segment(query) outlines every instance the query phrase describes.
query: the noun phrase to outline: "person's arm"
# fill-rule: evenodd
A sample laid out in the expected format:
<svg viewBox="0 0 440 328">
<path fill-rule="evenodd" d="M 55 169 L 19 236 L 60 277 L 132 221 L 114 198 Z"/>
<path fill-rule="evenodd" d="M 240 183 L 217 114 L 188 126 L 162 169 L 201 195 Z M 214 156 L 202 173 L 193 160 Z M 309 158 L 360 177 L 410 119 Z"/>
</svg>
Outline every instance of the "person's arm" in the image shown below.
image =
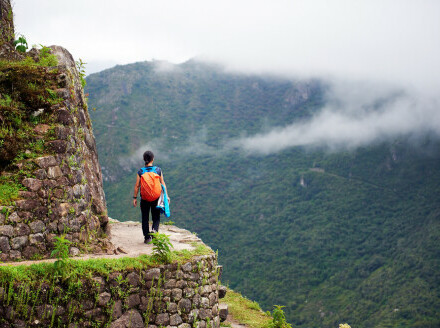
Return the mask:
<svg viewBox="0 0 440 328">
<path fill-rule="evenodd" d="M 164 186 L 166 194 L 167 194 L 168 203 L 170 203 L 170 199 L 167 189 L 163 176 L 163 172 L 161 172 L 160 181 L 163 186 Z"/>
<path fill-rule="evenodd" d="M 133 200 L 133 206 L 136 207 L 137 205 L 137 197 L 140 185 L 140 177 L 137 173 L 137 179 L 134 187 Z"/>
</svg>

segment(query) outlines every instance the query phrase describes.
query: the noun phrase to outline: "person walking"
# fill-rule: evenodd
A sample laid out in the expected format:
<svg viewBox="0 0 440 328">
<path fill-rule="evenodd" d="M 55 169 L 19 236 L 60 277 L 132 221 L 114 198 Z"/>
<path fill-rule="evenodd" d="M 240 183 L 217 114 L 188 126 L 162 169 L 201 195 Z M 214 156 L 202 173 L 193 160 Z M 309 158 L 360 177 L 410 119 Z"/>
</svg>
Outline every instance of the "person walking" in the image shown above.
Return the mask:
<svg viewBox="0 0 440 328">
<path fill-rule="evenodd" d="M 154 154 L 150 151 L 146 151 L 143 155 L 145 166 L 138 171 L 136 181 L 134 188 L 133 202 L 133 206 L 137 207 L 137 196 L 140 189 L 141 198 L 140 205 L 142 220 L 142 229 L 144 237 L 144 243 L 149 244 L 152 240 L 152 234 L 159 231 L 161 209 L 157 207 L 162 190 L 162 186 L 163 186 L 168 202 L 170 201 L 163 176 L 161 168 L 157 166 L 153 166 L 154 158 Z M 152 230 L 149 229 L 149 214 L 151 211 L 152 223 Z"/>
</svg>

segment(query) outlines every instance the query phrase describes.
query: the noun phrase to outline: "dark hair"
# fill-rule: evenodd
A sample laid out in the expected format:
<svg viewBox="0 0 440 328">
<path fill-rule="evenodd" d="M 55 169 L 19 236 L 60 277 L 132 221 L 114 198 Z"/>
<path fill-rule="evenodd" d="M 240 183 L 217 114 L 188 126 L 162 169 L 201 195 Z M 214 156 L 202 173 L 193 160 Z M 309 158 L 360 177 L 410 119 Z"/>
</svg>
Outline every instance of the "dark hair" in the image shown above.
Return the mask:
<svg viewBox="0 0 440 328">
<path fill-rule="evenodd" d="M 151 162 L 154 158 L 154 156 L 153 152 L 150 151 L 146 151 L 145 153 L 144 151 L 143 158 L 145 162 L 145 166 L 146 165 Z"/>
</svg>

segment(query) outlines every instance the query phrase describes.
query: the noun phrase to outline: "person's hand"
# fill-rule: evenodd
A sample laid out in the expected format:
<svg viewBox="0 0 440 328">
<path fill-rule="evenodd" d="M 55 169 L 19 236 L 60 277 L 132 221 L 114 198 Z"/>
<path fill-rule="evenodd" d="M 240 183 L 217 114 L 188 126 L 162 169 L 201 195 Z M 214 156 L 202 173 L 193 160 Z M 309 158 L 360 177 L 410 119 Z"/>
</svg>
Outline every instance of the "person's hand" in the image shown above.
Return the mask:
<svg viewBox="0 0 440 328">
<path fill-rule="evenodd" d="M 136 207 L 137 205 L 137 198 L 134 198 L 133 201 L 133 207 Z"/>
<path fill-rule="evenodd" d="M 168 197 L 167 196 L 168 204 L 170 204 L 170 198 Z"/>
</svg>

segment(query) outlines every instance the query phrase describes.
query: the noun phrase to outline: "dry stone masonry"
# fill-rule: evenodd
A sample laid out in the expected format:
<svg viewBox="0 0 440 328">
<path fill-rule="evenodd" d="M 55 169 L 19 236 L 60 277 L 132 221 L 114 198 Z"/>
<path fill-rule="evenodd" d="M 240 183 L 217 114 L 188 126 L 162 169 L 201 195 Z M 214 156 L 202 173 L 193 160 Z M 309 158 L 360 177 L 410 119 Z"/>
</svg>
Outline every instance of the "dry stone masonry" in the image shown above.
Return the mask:
<svg viewBox="0 0 440 328">
<path fill-rule="evenodd" d="M 14 33 L 13 14 L 10 2 L 10 0 L 0 0 L 0 27 L 1 31 L 0 36 L 0 44 L 7 43 L 11 43 L 14 39 Z"/>
<path fill-rule="evenodd" d="M 0 58 L 7 58 L 20 59 L 24 57 L 15 50 L 13 43 L 15 37 L 14 30 L 13 17 L 13 13 L 11 5 L 10 0 L 0 0 Z"/>
<path fill-rule="evenodd" d="M 55 92 L 63 101 L 50 107 L 50 118 L 43 124 L 38 124 L 34 130 L 45 142 L 46 155 L 40 157 L 25 160 L 17 164 L 18 170 L 31 168 L 32 173 L 30 177 L 24 177 L 20 183 L 27 189 L 20 192 L 20 199 L 16 201 L 14 206 L 0 206 L 0 261 L 46 258 L 50 256 L 55 237 L 64 234 L 72 243 L 70 250 L 71 255 L 77 255 L 81 252 L 112 253 L 113 249 L 105 235 L 108 220 L 102 182 L 101 170 L 98 160 L 94 136 L 83 90 L 75 63 L 70 53 L 62 47 L 52 45 L 51 50 L 56 56 L 59 63 L 57 77 L 59 87 Z"/>
<path fill-rule="evenodd" d="M 0 326 L 11 327 L 108 327 L 117 328 L 128 327 L 137 328 L 150 327 L 189 328 L 193 327 L 204 328 L 216 328 L 220 327 L 218 271 L 216 254 L 195 257 L 182 265 L 176 263 L 138 270 L 127 270 L 123 272 L 111 272 L 106 275 L 96 275 L 82 279 L 80 283 L 63 286 L 34 282 L 20 284 L 12 282 L 8 285 L 0 286 L 0 320 Z"/>
</svg>

